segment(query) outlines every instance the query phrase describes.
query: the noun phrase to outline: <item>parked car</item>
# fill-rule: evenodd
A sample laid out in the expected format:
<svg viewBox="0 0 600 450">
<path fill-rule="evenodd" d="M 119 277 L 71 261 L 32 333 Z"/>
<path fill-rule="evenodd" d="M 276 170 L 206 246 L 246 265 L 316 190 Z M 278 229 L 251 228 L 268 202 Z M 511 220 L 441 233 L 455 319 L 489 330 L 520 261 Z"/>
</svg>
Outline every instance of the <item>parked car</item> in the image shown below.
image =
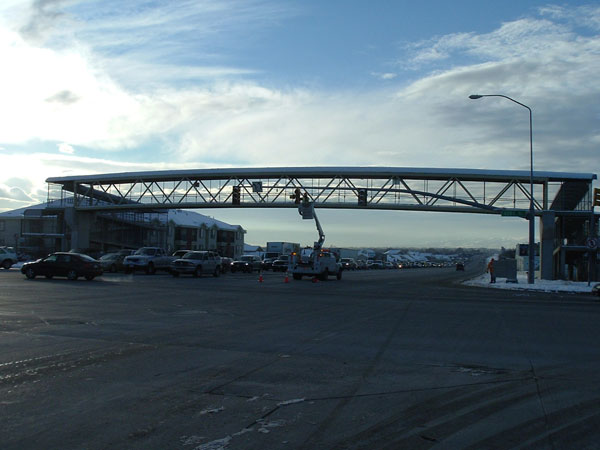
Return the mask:
<svg viewBox="0 0 600 450">
<path fill-rule="evenodd" d="M 175 260 L 171 264 L 170 271 L 173 276 L 177 277 L 181 274 L 190 274 L 195 277 L 199 277 L 203 274 L 211 274 L 217 278 L 221 272 L 221 258 L 217 253 L 210 251 L 187 251 L 183 257 Z"/>
<path fill-rule="evenodd" d="M 284 272 L 288 271 L 289 260 L 285 259 L 277 259 L 273 261 L 272 265 L 272 269 L 274 272 L 281 271 L 279 272 Z"/>
<path fill-rule="evenodd" d="M 70 249 L 69 252 L 70 253 L 84 254 L 89 256 L 94 259 L 98 260 L 103 254 L 101 250 L 93 248 L 76 248 L 74 249 Z"/>
<path fill-rule="evenodd" d="M 136 251 L 133 255 L 126 256 L 124 260 L 125 272 L 130 273 L 138 270 L 142 270 L 149 274 L 154 274 L 158 270 L 169 270 L 174 257 L 167 255 L 164 249 L 156 247 L 142 247 Z"/>
<path fill-rule="evenodd" d="M 357 261 L 357 269 L 359 270 L 363 270 L 367 269 L 367 263 L 366 261 L 361 259 Z"/>
<path fill-rule="evenodd" d="M 262 262 L 262 270 L 266 271 L 267 270 L 271 270 L 272 268 L 272 266 L 273 262 L 278 258 L 264 258 Z"/>
<path fill-rule="evenodd" d="M 238 260 L 232 262 L 231 267 L 231 272 L 234 273 L 239 271 L 242 272 L 250 273 L 254 271 L 258 271 L 262 270 L 262 263 L 261 259 L 257 256 L 253 255 L 244 255 Z"/>
<path fill-rule="evenodd" d="M 18 257 L 13 247 L 8 247 L 4 246 L 0 248 L 0 267 L 6 270 L 10 269 L 10 267 L 18 261 Z"/>
<path fill-rule="evenodd" d="M 367 262 L 367 268 L 370 269 L 383 269 L 384 267 L 383 261 L 379 260 L 374 260 L 376 261 L 371 260 Z"/>
<path fill-rule="evenodd" d="M 227 273 L 231 271 L 231 265 L 233 261 L 233 259 L 229 257 L 220 257 L 221 265 L 221 273 Z"/>
<path fill-rule="evenodd" d="M 358 266 L 357 262 L 352 258 L 341 258 L 340 261 L 341 267 L 342 265 L 343 270 L 355 270 L 359 267 Z"/>
<path fill-rule="evenodd" d="M 595 285 L 594 285 L 592 289 L 592 294 L 597 296 L 600 297 L 600 283 Z"/>
<path fill-rule="evenodd" d="M 174 254 L 170 255 L 176 259 L 184 258 L 182 257 L 187 253 L 193 251 L 191 250 L 181 249 L 183 250 L 178 250 L 172 253 Z"/>
<path fill-rule="evenodd" d="M 68 252 L 56 252 L 36 261 L 23 264 L 21 271 L 28 279 L 34 279 L 38 274 L 50 279 L 55 276 L 66 277 L 70 280 L 75 280 L 82 275 L 89 281 L 93 280 L 96 276 L 100 276 L 103 272 L 100 262 L 87 255 Z"/>
<path fill-rule="evenodd" d="M 100 257 L 99 261 L 102 267 L 103 271 L 113 272 L 124 271 L 124 266 L 123 262 L 125 257 L 128 256 L 118 253 L 109 253 Z"/>
</svg>

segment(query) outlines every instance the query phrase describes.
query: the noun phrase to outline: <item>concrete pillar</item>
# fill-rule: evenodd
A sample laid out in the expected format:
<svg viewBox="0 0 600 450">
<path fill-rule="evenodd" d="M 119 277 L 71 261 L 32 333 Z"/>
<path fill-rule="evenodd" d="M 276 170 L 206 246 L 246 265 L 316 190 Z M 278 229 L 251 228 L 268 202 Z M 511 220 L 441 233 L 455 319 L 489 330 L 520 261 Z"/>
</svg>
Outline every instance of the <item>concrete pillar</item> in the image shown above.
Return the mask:
<svg viewBox="0 0 600 450">
<path fill-rule="evenodd" d="M 71 230 L 71 237 L 69 249 L 86 249 L 90 247 L 90 234 L 95 218 L 94 212 L 80 211 L 75 210 L 72 206 L 68 208 L 65 208 L 65 221 L 67 225 Z"/>
<path fill-rule="evenodd" d="M 555 229 L 555 215 L 554 211 L 543 211 L 540 220 L 540 278 L 550 280 L 554 279 L 554 251 Z"/>
</svg>

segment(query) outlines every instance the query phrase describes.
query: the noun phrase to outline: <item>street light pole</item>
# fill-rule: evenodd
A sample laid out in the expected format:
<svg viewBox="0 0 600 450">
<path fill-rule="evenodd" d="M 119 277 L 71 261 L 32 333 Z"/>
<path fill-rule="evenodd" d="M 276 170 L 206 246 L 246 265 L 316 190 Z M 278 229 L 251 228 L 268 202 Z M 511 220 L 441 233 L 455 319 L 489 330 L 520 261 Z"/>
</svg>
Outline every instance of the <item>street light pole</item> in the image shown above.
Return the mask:
<svg viewBox="0 0 600 450">
<path fill-rule="evenodd" d="M 535 222 L 534 199 L 533 176 L 533 147 L 532 124 L 532 111 L 530 107 L 507 96 L 499 94 L 478 95 L 469 95 L 469 99 L 479 99 L 483 97 L 501 97 L 511 101 L 525 108 L 529 111 L 529 121 L 530 153 L 530 201 L 528 218 L 529 222 L 529 247 L 528 254 L 529 260 L 528 264 L 529 268 L 528 273 L 528 284 L 534 284 L 535 268 Z"/>
</svg>

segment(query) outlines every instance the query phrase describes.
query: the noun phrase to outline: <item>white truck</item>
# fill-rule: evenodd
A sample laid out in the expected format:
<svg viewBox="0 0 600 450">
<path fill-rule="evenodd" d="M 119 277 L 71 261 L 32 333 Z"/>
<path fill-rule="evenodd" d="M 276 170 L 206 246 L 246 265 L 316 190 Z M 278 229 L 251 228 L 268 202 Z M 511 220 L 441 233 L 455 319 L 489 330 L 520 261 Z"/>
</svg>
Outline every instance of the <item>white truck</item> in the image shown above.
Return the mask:
<svg viewBox="0 0 600 450">
<path fill-rule="evenodd" d="M 322 248 L 325 239 L 325 235 L 314 210 L 314 204 L 305 200 L 299 207 L 299 212 L 304 219 L 314 219 L 319 233 L 319 240 L 315 242 L 312 248 L 309 247 L 297 252 L 292 253 L 289 263 L 289 270 L 295 280 L 301 280 L 303 276 L 307 276 L 325 281 L 330 276 L 335 275 L 338 281 L 342 279 L 342 267 L 337 260 L 338 259 L 336 254 Z"/>
<path fill-rule="evenodd" d="M 124 258 L 123 262 L 125 273 L 131 273 L 141 269 L 148 274 L 153 274 L 158 270 L 164 270 L 169 271 L 172 262 L 174 261 L 175 257 L 168 255 L 162 248 L 156 247 L 142 247 L 133 254 Z"/>
</svg>

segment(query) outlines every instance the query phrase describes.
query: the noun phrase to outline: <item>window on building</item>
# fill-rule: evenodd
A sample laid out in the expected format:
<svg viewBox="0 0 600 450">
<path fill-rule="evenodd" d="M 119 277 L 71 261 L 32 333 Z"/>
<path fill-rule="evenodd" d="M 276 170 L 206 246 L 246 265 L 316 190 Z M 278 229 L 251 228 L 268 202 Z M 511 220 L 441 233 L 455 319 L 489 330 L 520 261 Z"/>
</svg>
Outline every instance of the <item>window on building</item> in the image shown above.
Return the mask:
<svg viewBox="0 0 600 450">
<path fill-rule="evenodd" d="M 0 220 L 0 231 L 5 231 L 5 222 L 4 220 Z"/>
</svg>

